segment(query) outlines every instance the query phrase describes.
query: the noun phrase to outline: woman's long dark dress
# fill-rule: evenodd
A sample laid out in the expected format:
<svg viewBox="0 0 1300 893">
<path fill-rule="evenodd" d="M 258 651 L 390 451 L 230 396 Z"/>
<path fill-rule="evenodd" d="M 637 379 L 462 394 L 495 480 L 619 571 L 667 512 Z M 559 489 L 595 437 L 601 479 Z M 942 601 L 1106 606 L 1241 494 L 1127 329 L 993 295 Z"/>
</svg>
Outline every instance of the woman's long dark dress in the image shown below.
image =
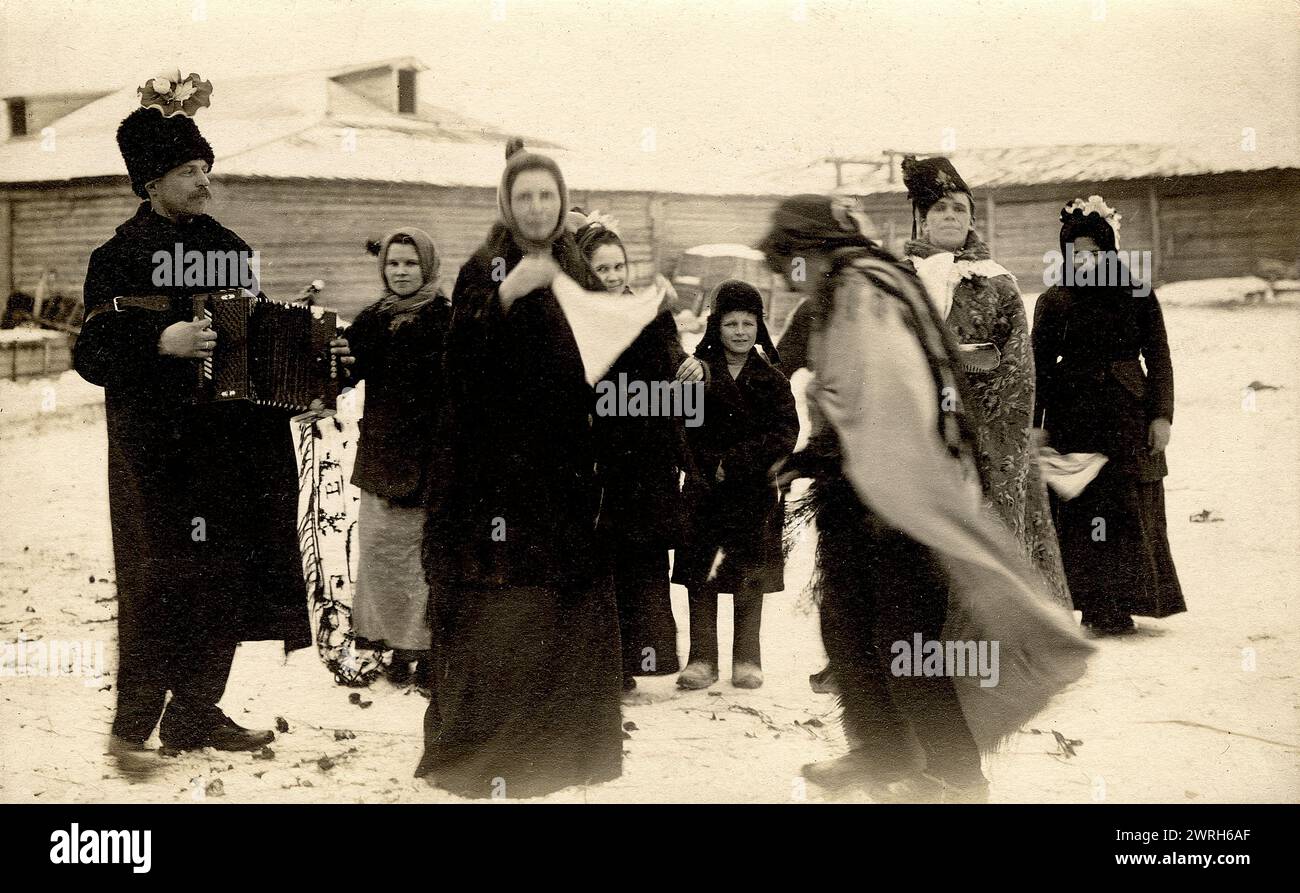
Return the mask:
<svg viewBox="0 0 1300 893">
<path fill-rule="evenodd" d="M 1080 495 L 1069 501 L 1054 498 L 1054 515 L 1071 593 L 1086 625 L 1119 630 L 1131 624 L 1130 615 L 1166 617 L 1186 610 L 1167 537 L 1163 481 L 1168 472 L 1164 452 L 1151 453 L 1147 441 L 1150 422 L 1158 417 L 1172 421 L 1174 405 L 1173 372 L 1162 314 L 1154 291 L 1140 298 L 1127 289 L 1052 287 L 1038 299 L 1032 336 L 1037 374 L 1036 422 L 1047 430 L 1051 446 L 1061 453 L 1092 452 L 1105 454 L 1110 461 Z"/>
<path fill-rule="evenodd" d="M 508 273 L 524 255 L 500 225 L 460 271 L 453 298 L 453 319 L 446 352 L 447 426 L 450 472 L 432 494 L 425 544 L 426 568 L 434 606 L 435 696 L 425 717 L 425 753 L 416 774 L 462 796 L 518 798 L 543 795 L 570 785 L 609 780 L 620 775 L 622 755 L 620 646 L 616 607 L 607 565 L 594 530 L 598 500 L 590 417 L 595 403 L 572 332 L 550 288 L 519 297 L 508 313 L 502 311 L 495 258 L 505 258 Z M 552 246 L 560 267 L 589 288 L 594 286 L 570 237 Z"/>
<path fill-rule="evenodd" d="M 597 415 L 594 426 L 600 479 L 603 491 L 599 528 L 610 557 L 619 613 L 624 678 L 675 673 L 680 669 L 676 648 L 677 630 L 672 612 L 669 581 L 668 550 L 677 548 L 681 539 L 684 508 L 679 482 L 680 474 L 689 464 L 682 417 L 669 416 Z M 629 382 L 672 382 L 684 357 L 673 317 L 665 310 L 620 357 L 602 380 L 616 387 L 622 375 Z"/>
</svg>

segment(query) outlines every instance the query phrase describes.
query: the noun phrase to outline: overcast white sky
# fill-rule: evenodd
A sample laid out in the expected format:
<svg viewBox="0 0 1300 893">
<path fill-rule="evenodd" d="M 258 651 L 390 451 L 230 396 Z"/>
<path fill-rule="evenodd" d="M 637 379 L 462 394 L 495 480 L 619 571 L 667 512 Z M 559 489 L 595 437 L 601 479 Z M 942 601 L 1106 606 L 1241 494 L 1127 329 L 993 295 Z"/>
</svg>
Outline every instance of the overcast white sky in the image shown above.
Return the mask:
<svg viewBox="0 0 1300 893">
<path fill-rule="evenodd" d="M 573 147 L 635 150 L 646 127 L 656 130 L 658 151 L 687 156 L 717 148 L 748 166 L 884 148 L 935 151 L 950 127 L 959 146 L 1103 142 L 1167 142 L 1215 156 L 1240 151 L 1243 127 L 1255 128 L 1259 152 L 1295 160 L 1300 154 L 1300 6 L 1295 0 L 985 0 L 872 0 L 850 3 L 780 0 L 700 3 L 659 0 L 462 0 L 405 2 L 322 0 L 0 0 L 0 94 L 133 86 L 168 65 L 199 72 L 219 89 L 222 76 L 348 64 L 396 55 L 415 55 L 431 67 L 421 81 L 422 97 L 517 131 L 556 139 Z"/>
</svg>

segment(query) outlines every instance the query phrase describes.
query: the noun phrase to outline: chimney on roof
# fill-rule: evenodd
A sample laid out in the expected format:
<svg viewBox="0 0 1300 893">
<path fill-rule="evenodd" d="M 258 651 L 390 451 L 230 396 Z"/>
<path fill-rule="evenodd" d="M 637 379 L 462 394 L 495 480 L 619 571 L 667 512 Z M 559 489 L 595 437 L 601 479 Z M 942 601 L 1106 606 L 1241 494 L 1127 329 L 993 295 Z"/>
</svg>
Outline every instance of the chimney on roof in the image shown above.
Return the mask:
<svg viewBox="0 0 1300 893">
<path fill-rule="evenodd" d="M 25 136 L 28 132 L 27 109 L 26 100 L 22 97 L 14 97 L 6 99 L 8 115 L 8 138 Z"/>
<path fill-rule="evenodd" d="M 332 80 L 394 114 L 414 115 L 418 109 L 417 76 L 422 67 L 412 60 L 390 63 L 384 63 L 334 76 Z"/>
<path fill-rule="evenodd" d="M 50 124 L 97 99 L 107 95 L 106 91 L 92 92 L 58 93 L 5 97 L 6 108 L 7 138 L 18 138 L 39 133 Z"/>
<path fill-rule="evenodd" d="M 414 69 L 404 68 L 397 70 L 397 111 L 401 114 L 414 114 L 417 108 L 416 87 L 416 77 L 417 73 Z"/>
</svg>

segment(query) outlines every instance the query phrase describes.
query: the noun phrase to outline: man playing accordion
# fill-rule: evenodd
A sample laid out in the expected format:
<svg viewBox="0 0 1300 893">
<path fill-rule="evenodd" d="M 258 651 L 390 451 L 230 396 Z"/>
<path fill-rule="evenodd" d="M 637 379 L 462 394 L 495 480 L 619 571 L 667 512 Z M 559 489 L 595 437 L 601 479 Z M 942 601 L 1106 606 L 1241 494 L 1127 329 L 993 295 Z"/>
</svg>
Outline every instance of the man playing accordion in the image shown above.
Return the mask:
<svg viewBox="0 0 1300 893">
<path fill-rule="evenodd" d="M 215 283 L 184 284 L 167 277 L 160 287 L 156 254 L 180 252 L 235 254 L 245 265 L 253 255 L 246 242 L 206 214 L 214 153 L 190 116 L 208 101 L 211 84 L 177 73 L 153 79 L 140 89 L 141 105 L 123 121 L 116 136 L 140 207 L 90 258 L 84 293 L 87 318 L 74 351 L 75 368 L 86 380 L 105 388 L 110 510 L 118 592 L 118 648 L 117 708 L 108 751 L 125 773 L 148 772 L 158 759 L 144 747 L 156 724 L 165 749 L 253 750 L 270 743 L 274 733 L 241 728 L 218 709 L 239 641 L 282 640 L 287 651 L 312 644 L 297 533 L 297 471 L 287 411 L 243 401 L 194 403 L 196 364 L 211 357 L 217 338 L 207 321 L 193 321 L 176 299 L 213 289 Z M 342 364 L 351 363 L 346 341 L 336 338 L 331 349 Z"/>
</svg>

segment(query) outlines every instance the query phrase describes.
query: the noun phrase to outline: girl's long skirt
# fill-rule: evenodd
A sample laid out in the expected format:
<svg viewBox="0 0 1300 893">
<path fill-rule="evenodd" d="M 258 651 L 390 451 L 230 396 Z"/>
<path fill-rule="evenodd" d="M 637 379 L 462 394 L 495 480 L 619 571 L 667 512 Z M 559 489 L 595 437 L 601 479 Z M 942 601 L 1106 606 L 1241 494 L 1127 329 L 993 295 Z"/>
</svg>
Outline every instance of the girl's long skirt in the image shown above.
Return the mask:
<svg viewBox="0 0 1300 893">
<path fill-rule="evenodd" d="M 1068 501 L 1053 496 L 1054 512 L 1065 568 L 1075 608 L 1081 611 L 1084 623 L 1102 626 L 1122 626 L 1131 615 L 1160 618 L 1187 611 L 1169 546 L 1166 522 L 1163 480 L 1145 482 L 1132 475 L 1113 472 L 1109 463 L 1081 494 Z"/>
<path fill-rule="evenodd" d="M 429 649 L 431 642 L 428 614 L 429 591 L 421 559 L 421 549 L 426 513 L 423 508 L 409 508 L 397 505 L 386 498 L 361 490 L 358 519 L 359 557 L 353 607 L 353 628 L 359 637 L 375 642 L 382 642 L 389 648 L 418 651 Z"/>
<path fill-rule="evenodd" d="M 612 780 L 621 774 L 623 738 L 621 723 L 621 655 L 617 608 L 611 584 L 607 577 L 589 584 L 564 587 L 451 588 L 436 595 L 435 691 L 425 718 L 425 753 L 415 775 L 429 776 L 435 785 L 465 797 L 525 798 L 544 795 L 568 786 Z"/>
</svg>

